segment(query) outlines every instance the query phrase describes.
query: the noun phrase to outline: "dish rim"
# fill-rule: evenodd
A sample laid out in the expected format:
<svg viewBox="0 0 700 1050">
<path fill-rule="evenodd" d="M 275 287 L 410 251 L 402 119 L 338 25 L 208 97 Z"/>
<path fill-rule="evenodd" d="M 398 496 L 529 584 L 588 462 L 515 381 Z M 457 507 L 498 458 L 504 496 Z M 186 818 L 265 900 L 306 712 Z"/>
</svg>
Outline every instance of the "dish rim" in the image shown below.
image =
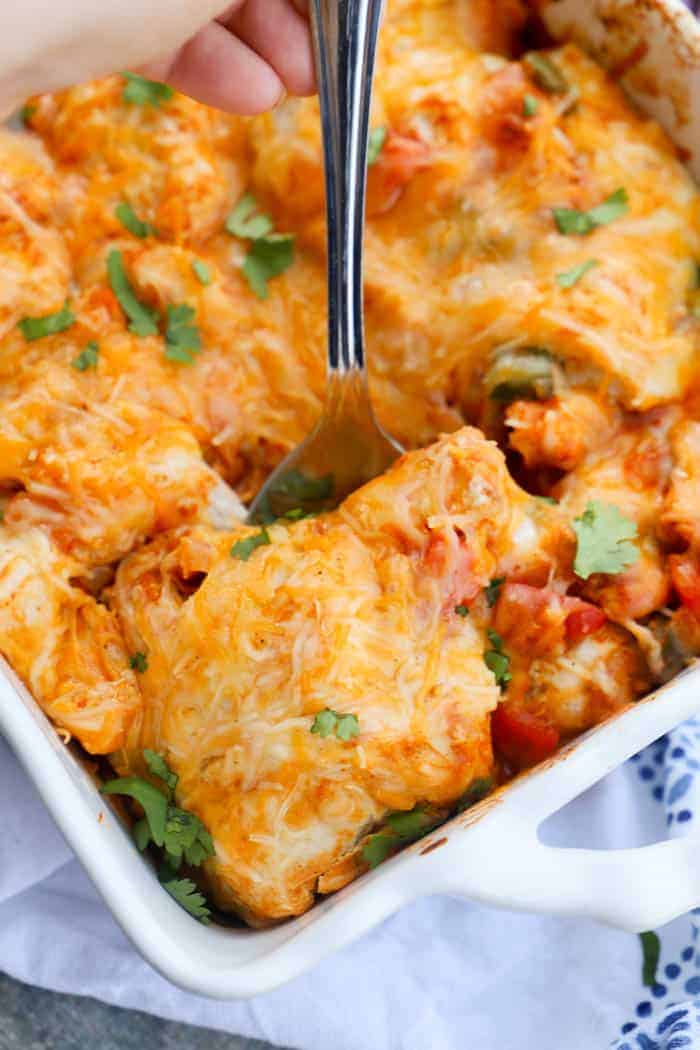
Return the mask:
<svg viewBox="0 0 700 1050">
<path fill-rule="evenodd" d="M 666 842 L 636 850 L 595 851 L 554 849 L 539 842 L 536 832 L 541 822 L 652 740 L 700 710 L 700 665 L 686 670 L 673 681 L 574 741 L 549 761 L 512 782 L 299 917 L 265 930 L 205 927 L 193 920 L 161 889 L 149 865 L 136 850 L 127 831 L 14 672 L 0 658 L 0 727 L 68 842 L 121 927 L 147 961 L 172 982 L 192 992 L 220 999 L 246 998 L 274 988 L 304 972 L 412 900 L 432 893 L 451 893 L 503 907 L 591 917 L 637 931 L 654 927 L 700 902 L 700 836 Z M 570 18 L 581 33 L 581 20 L 589 19 L 586 29 L 594 38 L 603 13 L 615 6 L 636 12 L 647 32 L 661 36 L 621 78 L 631 92 L 689 154 L 687 161 L 695 176 L 700 178 L 700 157 L 692 150 L 693 140 L 700 142 L 700 28 L 678 0 L 548 0 L 539 5 L 542 16 L 562 25 Z M 647 97 L 634 87 L 635 67 L 659 61 L 662 50 L 667 57 L 657 71 L 660 91 Z M 672 78 L 676 92 L 686 85 L 686 120 L 677 119 L 683 107 L 668 106 L 663 84 Z M 518 849 L 518 877 L 510 871 L 514 846 Z M 479 866 L 468 867 L 472 856 L 479 855 Z M 678 62 L 686 79 L 678 86 Z M 661 880 L 673 872 L 673 887 Z"/>
</svg>

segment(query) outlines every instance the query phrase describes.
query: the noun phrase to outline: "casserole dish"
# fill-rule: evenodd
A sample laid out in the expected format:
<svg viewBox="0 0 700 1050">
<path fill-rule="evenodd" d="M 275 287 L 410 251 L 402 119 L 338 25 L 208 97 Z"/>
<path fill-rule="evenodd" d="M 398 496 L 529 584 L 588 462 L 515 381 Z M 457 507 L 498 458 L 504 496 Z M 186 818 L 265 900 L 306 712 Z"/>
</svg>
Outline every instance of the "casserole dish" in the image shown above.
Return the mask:
<svg viewBox="0 0 700 1050">
<path fill-rule="evenodd" d="M 123 927 L 147 958 L 169 978 L 192 990 L 219 997 L 250 996 L 289 979 L 420 893 L 457 892 L 493 904 L 567 914 L 585 914 L 637 931 L 667 920 L 700 901 L 700 874 L 694 875 L 694 841 L 681 840 L 635 851 L 604 853 L 548 849 L 537 842 L 537 829 L 542 820 L 635 751 L 696 710 L 694 670 L 565 750 L 552 761 L 438 830 L 383 867 L 293 922 L 260 932 L 200 928 L 161 893 L 148 867 L 138 858 L 115 816 L 104 806 L 92 782 L 59 741 L 15 676 L 5 671 L 0 719 L 7 736 L 28 768 L 58 822 Z M 631 91 L 663 122 L 693 166 L 692 139 L 697 123 L 698 36 L 692 18 L 674 4 L 585 5 L 563 3 L 542 7 L 542 16 L 556 36 L 578 38 L 627 79 Z M 508 863 L 515 844 L 520 865 L 514 873 Z"/>
</svg>

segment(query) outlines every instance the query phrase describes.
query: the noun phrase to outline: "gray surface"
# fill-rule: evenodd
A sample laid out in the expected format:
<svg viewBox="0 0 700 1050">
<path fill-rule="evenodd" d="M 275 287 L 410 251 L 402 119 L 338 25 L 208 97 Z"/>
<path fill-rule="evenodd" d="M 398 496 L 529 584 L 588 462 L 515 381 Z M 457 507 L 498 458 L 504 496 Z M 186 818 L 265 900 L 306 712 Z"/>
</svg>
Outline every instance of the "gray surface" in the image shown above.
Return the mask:
<svg viewBox="0 0 700 1050">
<path fill-rule="evenodd" d="M 143 1014 L 107 1006 L 91 999 L 56 994 L 22 985 L 0 973 L 0 1050 L 269 1050 L 268 1044 L 165 1021 Z"/>
</svg>

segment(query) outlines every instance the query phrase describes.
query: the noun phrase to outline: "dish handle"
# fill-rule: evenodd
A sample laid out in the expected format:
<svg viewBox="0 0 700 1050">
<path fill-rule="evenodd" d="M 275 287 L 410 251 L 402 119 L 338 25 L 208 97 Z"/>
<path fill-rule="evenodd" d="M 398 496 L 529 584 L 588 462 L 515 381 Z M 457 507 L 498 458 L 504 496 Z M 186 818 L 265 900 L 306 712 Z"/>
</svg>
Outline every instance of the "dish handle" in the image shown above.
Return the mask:
<svg viewBox="0 0 700 1050">
<path fill-rule="evenodd" d="M 496 820 L 490 828 L 485 824 L 480 834 L 464 836 L 464 866 L 456 856 L 447 869 L 441 870 L 441 891 L 479 900 L 495 906 L 560 915 L 585 916 L 631 932 L 642 932 L 663 925 L 700 904 L 700 837 L 698 833 L 637 848 L 605 850 L 554 847 L 543 844 L 537 837 L 537 829 L 523 827 L 522 820 Z M 459 838 L 453 845 L 460 848 Z"/>
</svg>

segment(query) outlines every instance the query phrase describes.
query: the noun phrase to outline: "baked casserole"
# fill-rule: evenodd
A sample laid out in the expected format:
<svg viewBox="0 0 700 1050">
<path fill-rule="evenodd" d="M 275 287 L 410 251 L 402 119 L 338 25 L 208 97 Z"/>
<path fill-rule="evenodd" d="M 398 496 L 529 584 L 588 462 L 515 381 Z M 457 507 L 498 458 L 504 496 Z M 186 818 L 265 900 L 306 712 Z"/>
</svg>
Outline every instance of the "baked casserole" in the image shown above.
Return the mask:
<svg viewBox="0 0 700 1050">
<path fill-rule="evenodd" d="M 265 118 L 233 119 L 128 73 L 28 102 L 24 130 L 0 136 L 0 461 L 3 519 L 0 529 L 0 648 L 65 738 L 109 762 L 119 778 L 105 789 L 133 797 L 137 844 L 165 855 L 164 884 L 200 919 L 209 915 L 203 898 L 258 925 L 298 914 L 527 767 L 671 677 L 700 651 L 700 399 L 696 362 L 700 325 L 700 198 L 674 147 L 659 126 L 635 111 L 612 79 L 574 45 L 539 50 L 520 1 L 392 0 L 383 26 L 372 118 L 366 242 L 366 319 L 373 399 L 382 425 L 409 449 L 392 469 L 325 515 L 294 513 L 260 527 L 243 525 L 244 509 L 270 471 L 308 432 L 321 410 L 325 378 L 325 228 L 318 105 L 314 100 L 288 100 Z"/>
</svg>

